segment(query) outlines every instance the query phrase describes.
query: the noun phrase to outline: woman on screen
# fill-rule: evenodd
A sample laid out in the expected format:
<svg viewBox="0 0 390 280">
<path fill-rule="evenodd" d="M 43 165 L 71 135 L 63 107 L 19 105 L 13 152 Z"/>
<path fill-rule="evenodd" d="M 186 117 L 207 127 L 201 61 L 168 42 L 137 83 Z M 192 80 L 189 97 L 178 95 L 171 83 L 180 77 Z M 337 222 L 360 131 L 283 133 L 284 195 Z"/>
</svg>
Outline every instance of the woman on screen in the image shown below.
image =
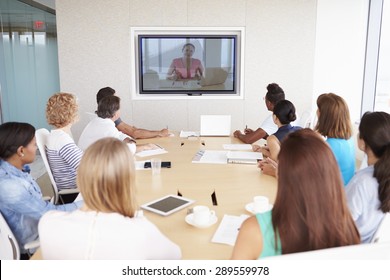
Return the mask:
<svg viewBox="0 0 390 280">
<path fill-rule="evenodd" d="M 203 75 L 204 71 L 203 65 L 199 59 L 192 58 L 195 51 L 195 46 L 191 43 L 186 43 L 182 49 L 183 57 L 173 59 L 173 60 L 170 66 L 167 74 L 167 78 L 171 80 L 200 80 Z"/>
<path fill-rule="evenodd" d="M 82 208 L 71 213 L 52 211 L 43 216 L 39 224 L 40 241 L 43 259 L 127 259 L 181 259 L 181 249 L 160 232 L 158 228 L 141 215 L 136 212 L 134 176 L 135 170 L 133 157 L 126 144 L 116 138 L 103 138 L 90 146 L 85 152 L 77 172 L 77 183 L 85 203 Z"/>
<path fill-rule="evenodd" d="M 276 199 L 272 210 L 264 213 L 258 214 L 247 219 L 241 226 L 233 252 L 232 259 L 256 259 L 271 256 L 315 250 L 361 243 L 359 234 L 347 206 L 342 180 L 334 155 L 329 147 L 318 134 L 309 129 L 303 129 L 288 134 L 282 143 L 278 159 L 278 185 Z"/>
</svg>

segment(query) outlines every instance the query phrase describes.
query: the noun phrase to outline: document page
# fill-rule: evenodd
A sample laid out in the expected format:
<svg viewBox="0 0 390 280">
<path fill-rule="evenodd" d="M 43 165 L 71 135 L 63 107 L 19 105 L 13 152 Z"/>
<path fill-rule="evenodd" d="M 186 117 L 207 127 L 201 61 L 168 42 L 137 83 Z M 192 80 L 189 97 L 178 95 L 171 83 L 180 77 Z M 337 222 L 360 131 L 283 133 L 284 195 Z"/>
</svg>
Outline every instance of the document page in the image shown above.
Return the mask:
<svg viewBox="0 0 390 280">
<path fill-rule="evenodd" d="M 235 244 L 241 225 L 249 216 L 247 215 L 234 216 L 225 214 L 211 241 L 214 243 L 220 243 L 227 244 L 233 246 Z"/>
<path fill-rule="evenodd" d="M 200 133 L 199 135 L 199 132 L 191 131 L 183 131 L 183 129 L 180 133 L 180 138 L 196 137 L 199 137 Z"/>
<path fill-rule="evenodd" d="M 197 152 L 192 161 L 192 163 L 202 163 L 221 164 L 227 164 L 227 151 L 211 150 L 201 150 Z"/>
<path fill-rule="evenodd" d="M 155 155 L 168 153 L 165 149 L 161 148 L 157 148 L 159 149 L 148 150 L 142 151 L 135 154 L 136 156 L 140 157 L 144 157 L 151 156 Z"/>
</svg>

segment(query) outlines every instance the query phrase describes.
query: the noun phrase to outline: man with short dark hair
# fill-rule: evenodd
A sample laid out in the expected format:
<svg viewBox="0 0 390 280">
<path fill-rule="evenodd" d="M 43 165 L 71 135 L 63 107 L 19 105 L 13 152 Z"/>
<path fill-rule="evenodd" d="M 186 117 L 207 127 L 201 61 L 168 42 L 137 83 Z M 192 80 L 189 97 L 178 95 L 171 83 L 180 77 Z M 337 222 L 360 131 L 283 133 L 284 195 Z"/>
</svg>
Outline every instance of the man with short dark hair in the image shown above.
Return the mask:
<svg viewBox="0 0 390 280">
<path fill-rule="evenodd" d="M 138 128 L 134 126 L 132 126 L 122 121 L 120 117 L 115 121 L 115 125 L 118 130 L 127 135 L 130 136 L 135 139 L 142 139 L 158 137 L 165 137 L 169 136 L 169 133 L 168 129 L 162 129 L 158 131 L 149 130 Z M 115 95 L 115 90 L 110 87 L 106 87 L 99 90 L 96 96 L 97 102 L 99 105 L 99 101 L 105 97 Z"/>
<path fill-rule="evenodd" d="M 145 150 L 155 149 L 158 147 L 153 144 L 148 144 L 140 145 L 136 146 L 135 141 L 133 138 L 119 131 L 115 126 L 115 122 L 120 116 L 120 98 L 116 96 L 112 95 L 108 95 L 99 100 L 98 107 L 97 112 L 96 110 L 97 117 L 90 121 L 83 131 L 79 139 L 78 145 L 82 150 L 86 150 L 90 145 L 100 139 L 107 137 L 113 137 L 118 139 L 127 143 L 132 153 L 139 152 Z"/>
<path fill-rule="evenodd" d="M 236 130 L 233 135 L 244 143 L 251 144 L 261 139 L 266 139 L 270 135 L 276 132 L 278 128 L 274 122 L 272 117 L 272 113 L 263 121 L 263 122 L 257 130 L 253 130 L 245 127 L 244 134 L 239 130 Z M 272 112 L 274 107 L 278 102 L 285 99 L 285 95 L 283 90 L 277 83 L 272 83 L 267 86 L 267 92 L 264 98 L 267 109 Z"/>
</svg>

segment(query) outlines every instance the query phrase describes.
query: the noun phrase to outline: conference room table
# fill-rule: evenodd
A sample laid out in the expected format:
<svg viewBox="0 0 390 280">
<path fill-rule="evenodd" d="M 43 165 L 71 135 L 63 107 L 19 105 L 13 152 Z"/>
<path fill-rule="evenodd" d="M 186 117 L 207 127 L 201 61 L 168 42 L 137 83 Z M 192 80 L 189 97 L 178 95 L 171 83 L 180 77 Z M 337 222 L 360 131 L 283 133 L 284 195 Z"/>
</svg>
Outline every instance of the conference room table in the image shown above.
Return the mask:
<svg viewBox="0 0 390 280">
<path fill-rule="evenodd" d="M 149 143 L 157 144 L 165 149 L 168 153 L 145 157 L 135 157 L 136 161 L 144 161 L 153 158 L 159 158 L 163 161 L 171 161 L 171 168 L 162 168 L 160 174 L 152 175 L 151 169 L 136 170 L 136 188 L 137 202 L 139 206 L 167 195 L 176 195 L 180 193 L 183 197 L 194 200 L 193 204 L 168 216 L 163 216 L 143 209 L 145 216 L 161 230 L 167 237 L 180 246 L 183 259 L 225 260 L 231 257 L 233 247 L 230 245 L 211 242 L 212 238 L 225 214 L 239 216 L 243 214 L 253 215 L 244 208 L 248 203 L 252 202 L 254 196 L 263 195 L 269 198 L 270 203 L 274 202 L 277 189 L 277 183 L 274 177 L 263 174 L 255 164 L 222 164 L 192 163 L 192 159 L 199 150 L 223 150 L 223 144 L 243 144 L 234 137 L 202 137 L 180 138 L 178 132 L 174 136 L 170 137 L 139 140 L 136 144 Z M 197 228 L 184 221 L 189 209 L 197 205 L 205 205 L 215 211 L 218 221 L 213 225 L 207 228 Z M 39 249 L 31 259 L 42 259 L 41 253 Z M 213 205 L 211 196 L 215 191 L 217 205 Z"/>
</svg>

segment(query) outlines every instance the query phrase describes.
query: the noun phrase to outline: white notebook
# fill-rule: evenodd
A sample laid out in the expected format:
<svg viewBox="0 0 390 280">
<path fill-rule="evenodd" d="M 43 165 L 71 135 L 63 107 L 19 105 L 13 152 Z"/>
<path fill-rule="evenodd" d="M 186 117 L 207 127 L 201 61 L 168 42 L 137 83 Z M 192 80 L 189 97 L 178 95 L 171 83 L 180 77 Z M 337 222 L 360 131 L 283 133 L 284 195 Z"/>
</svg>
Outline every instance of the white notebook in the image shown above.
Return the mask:
<svg viewBox="0 0 390 280">
<path fill-rule="evenodd" d="M 262 153 L 258 152 L 254 152 L 234 151 L 229 151 L 227 154 L 227 159 L 228 163 L 234 163 L 253 164 L 257 164 L 258 161 L 263 159 L 263 157 Z"/>
</svg>

